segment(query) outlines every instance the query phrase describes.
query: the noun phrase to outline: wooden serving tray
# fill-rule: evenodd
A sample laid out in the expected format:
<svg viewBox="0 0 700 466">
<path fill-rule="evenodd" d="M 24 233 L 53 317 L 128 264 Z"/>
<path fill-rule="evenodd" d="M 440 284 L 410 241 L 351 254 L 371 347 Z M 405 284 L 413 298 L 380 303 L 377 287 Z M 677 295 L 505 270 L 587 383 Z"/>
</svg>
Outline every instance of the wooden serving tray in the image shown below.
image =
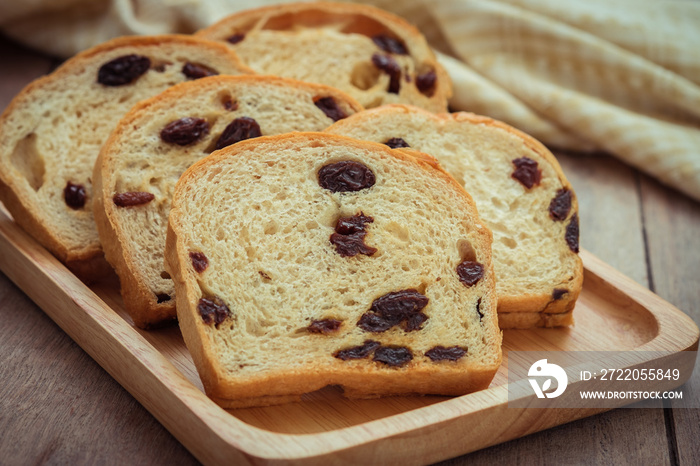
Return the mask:
<svg viewBox="0 0 700 466">
<path fill-rule="evenodd" d="M 532 409 L 508 407 L 507 351 L 611 351 L 626 350 L 675 352 L 698 349 L 699 330 L 692 320 L 673 306 L 585 251 L 580 252 L 585 268 L 584 288 L 575 309 L 575 327 L 558 329 L 510 330 L 504 331 L 504 363 L 488 389 L 462 397 L 394 397 L 370 400 L 347 400 L 333 386 L 305 396 L 303 402 L 271 407 L 223 410 L 205 396 L 194 365 L 177 328 L 147 332 L 136 329 L 122 307 L 116 278 L 95 287 L 87 287 L 16 225 L 0 207 L 0 269 L 40 306 L 49 316 L 161 422 L 181 442 L 203 463 L 304 463 L 308 464 L 361 463 L 423 464 L 450 458 L 604 411 L 608 408 Z"/>
</svg>

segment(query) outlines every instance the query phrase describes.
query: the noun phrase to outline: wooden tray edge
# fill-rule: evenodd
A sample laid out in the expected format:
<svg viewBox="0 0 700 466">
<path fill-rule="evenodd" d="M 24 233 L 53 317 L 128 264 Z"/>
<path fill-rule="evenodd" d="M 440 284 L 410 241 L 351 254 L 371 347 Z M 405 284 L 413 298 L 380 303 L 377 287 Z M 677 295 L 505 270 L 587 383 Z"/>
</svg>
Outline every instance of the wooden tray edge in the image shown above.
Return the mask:
<svg viewBox="0 0 700 466">
<path fill-rule="evenodd" d="M 700 337 L 700 330 L 697 325 L 687 314 L 656 294 L 615 269 L 591 253 L 585 250 L 581 250 L 580 254 L 583 261 L 585 273 L 596 277 L 604 282 L 612 284 L 640 305 L 649 311 L 656 318 L 659 329 L 657 336 L 645 344 L 635 349 L 637 351 L 680 351 L 697 350 Z M 669 334 L 674 334 L 673 340 L 669 338 Z"/>
<path fill-rule="evenodd" d="M 209 463 L 228 463 L 232 461 L 288 461 L 320 464 L 339 459 L 380 460 L 372 446 L 388 439 L 404 446 L 403 456 L 409 463 L 441 460 L 448 455 L 462 454 L 561 424 L 561 410 L 543 419 L 540 410 L 529 410 L 531 415 L 519 409 L 507 408 L 507 387 L 502 386 L 389 417 L 334 431 L 302 435 L 269 432 L 244 423 L 215 405 L 149 343 L 51 255 L 23 232 L 4 213 L 0 211 L 0 250 L 6 251 L 0 258 L 0 269 L 43 309 L 55 322 L 140 402 L 200 460 Z M 650 291 L 626 277 L 588 252 L 582 251 L 585 270 L 617 286 L 650 311 L 659 321 L 659 335 L 638 350 L 665 350 L 680 351 L 697 348 L 700 331 L 688 316 Z M 456 429 L 463 435 L 482 439 L 457 452 L 443 444 L 446 440 L 459 441 L 452 432 Z M 481 422 L 472 422 L 476 418 L 487 418 L 497 414 L 513 423 L 500 429 L 485 429 Z M 573 410 L 568 421 L 582 418 L 607 409 Z M 427 442 L 433 447 L 416 452 L 414 445 Z M 683 337 L 680 342 L 676 333 L 673 340 L 667 338 L 670 331 L 679 332 Z M 396 449 L 394 453 L 385 460 L 397 461 Z"/>
</svg>

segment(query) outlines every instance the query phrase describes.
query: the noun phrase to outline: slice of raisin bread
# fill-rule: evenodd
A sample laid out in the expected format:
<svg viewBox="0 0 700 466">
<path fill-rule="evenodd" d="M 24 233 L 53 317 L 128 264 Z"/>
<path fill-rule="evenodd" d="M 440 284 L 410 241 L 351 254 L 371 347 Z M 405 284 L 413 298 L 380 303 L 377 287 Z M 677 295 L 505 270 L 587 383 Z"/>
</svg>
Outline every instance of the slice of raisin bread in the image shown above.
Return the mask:
<svg viewBox="0 0 700 466">
<path fill-rule="evenodd" d="M 161 325 L 175 319 L 174 285 L 163 268 L 167 222 L 173 188 L 180 175 L 192 164 L 213 151 L 247 138 L 297 131 L 322 131 L 336 121 L 361 110 L 360 104 L 343 92 L 331 87 L 274 77 L 254 76 L 218 76 L 181 84 L 135 106 L 118 124 L 114 132 L 105 144 L 95 165 L 93 180 L 95 190 L 94 215 L 107 260 L 114 266 L 120 278 L 122 295 L 127 310 L 137 326 L 147 328 Z"/>
<path fill-rule="evenodd" d="M 361 139 L 384 143 L 398 149 L 409 147 L 433 155 L 440 163 L 473 197 L 483 220 L 493 232 L 493 257 L 497 281 L 499 319 L 502 328 L 519 328 L 567 325 L 572 323 L 571 313 L 582 286 L 583 272 L 579 255 L 577 201 L 574 192 L 553 155 L 540 143 L 523 133 L 503 123 L 469 113 L 432 114 L 415 107 L 394 105 L 368 111 L 333 125 L 328 131 Z"/>
<path fill-rule="evenodd" d="M 450 77 L 439 63 L 421 33 L 416 28 L 399 17 L 371 6 L 344 3 L 310 2 L 278 5 L 245 11 L 231 15 L 196 34 L 203 37 L 225 41 L 234 48 L 244 62 L 258 72 L 325 84 L 339 88 L 354 97 L 367 109 L 389 103 L 408 103 L 436 112 L 447 111 L 447 101 L 452 92 Z"/>
<path fill-rule="evenodd" d="M 109 268 L 103 257 L 92 213 L 93 192 L 90 180 L 95 160 L 102 144 L 121 117 L 138 101 L 156 94 L 177 83 L 216 73 L 227 74 L 252 73 L 250 69 L 242 65 L 233 51 L 217 42 L 181 35 L 119 38 L 90 49 L 67 61 L 54 72 L 31 83 L 11 103 L 0 118 L 0 198 L 18 223 L 56 256 L 83 278 L 94 278 L 96 272 Z"/>
<path fill-rule="evenodd" d="M 236 407 L 271 404 L 291 400 L 330 384 L 342 385 L 348 398 L 419 393 L 458 395 L 487 387 L 501 362 L 501 335 L 497 325 L 496 298 L 490 251 L 491 233 L 480 221 L 471 197 L 433 161 L 390 150 L 383 145 L 322 133 L 297 133 L 248 140 L 218 151 L 189 168 L 175 187 L 166 248 L 166 267 L 175 280 L 180 327 L 208 395 L 223 407 Z"/>
</svg>

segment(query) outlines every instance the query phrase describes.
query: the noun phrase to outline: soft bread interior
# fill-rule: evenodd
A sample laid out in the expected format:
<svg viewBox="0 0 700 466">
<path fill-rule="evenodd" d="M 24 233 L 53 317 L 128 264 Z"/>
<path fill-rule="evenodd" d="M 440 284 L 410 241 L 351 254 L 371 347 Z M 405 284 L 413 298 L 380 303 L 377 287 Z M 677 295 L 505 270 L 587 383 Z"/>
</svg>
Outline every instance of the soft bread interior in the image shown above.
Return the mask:
<svg viewBox="0 0 700 466">
<path fill-rule="evenodd" d="M 567 312 L 572 308 L 581 286 L 582 276 L 581 262 L 577 254 L 570 249 L 565 239 L 567 227 L 578 208 L 574 195 L 570 212 L 566 221 L 555 221 L 550 217 L 549 206 L 559 190 L 565 187 L 574 193 L 554 157 L 541 145 L 523 134 L 487 118 L 465 113 L 437 116 L 414 107 L 402 106 L 390 106 L 372 110 L 333 125 L 328 131 L 360 139 L 384 143 L 393 138 L 402 138 L 410 147 L 433 155 L 448 172 L 472 195 L 482 219 L 493 232 L 493 255 L 500 309 L 512 312 Z M 541 183 L 529 189 L 512 177 L 514 170 L 513 160 L 526 156 L 537 162 L 541 175 Z M 555 289 L 567 292 L 555 299 Z"/>
<path fill-rule="evenodd" d="M 205 64 L 221 73 L 238 74 L 252 71 L 242 65 L 230 50 L 218 43 L 185 36 L 172 35 L 141 38 L 119 38 L 96 47 L 74 57 L 51 74 L 34 82 L 13 100 L 0 121 L 0 159 L 3 182 L 10 186 L 20 201 L 12 214 L 21 225 L 40 226 L 29 231 L 64 262 L 101 256 L 101 249 L 92 212 L 93 192 L 91 180 L 92 170 L 101 147 L 120 118 L 137 102 L 187 79 L 182 70 L 185 63 Z M 98 83 L 99 68 L 111 61 L 129 55 L 146 56 L 150 62 L 148 69 L 131 83 L 115 86 Z M 64 194 L 68 181 L 84 188 L 84 205 L 73 208 L 66 203 Z M 29 214 L 35 221 L 31 225 L 23 219 Z M 9 208 L 15 208 L 15 203 L 7 202 Z"/>
<path fill-rule="evenodd" d="M 386 12 L 364 5 L 325 3 L 300 3 L 253 10 L 232 15 L 199 32 L 199 36 L 228 42 L 245 63 L 259 73 L 276 75 L 334 86 L 353 96 L 367 109 L 385 104 L 401 102 L 414 104 L 432 111 L 446 111 L 447 99 L 451 94 L 451 83 L 447 74 L 437 62 L 429 46 L 419 31 L 405 21 Z M 394 84 L 396 89 L 388 91 L 391 86 L 390 73 L 377 67 L 372 60 L 374 54 L 390 56 L 401 76 Z M 379 36 L 399 41 L 406 49 L 406 53 L 387 53 L 372 40 Z M 421 92 L 416 86 L 417 76 L 431 72 L 435 74 L 436 87 Z"/>
<path fill-rule="evenodd" d="M 107 245 L 105 249 L 108 260 L 115 265 L 122 282 L 122 291 L 126 306 L 139 326 L 147 326 L 175 316 L 174 285 L 163 265 L 168 216 L 174 184 L 190 165 L 211 153 L 228 125 L 240 118 L 254 119 L 264 136 L 296 131 L 321 131 L 334 122 L 316 103 L 320 99 L 330 99 L 344 115 L 350 115 L 363 108 L 346 94 L 329 87 L 268 76 L 217 76 L 182 84 L 138 105 L 121 122 L 103 149 L 94 174 L 102 187 L 101 212 L 96 213 L 101 237 Z M 167 125 L 182 118 L 202 119 L 206 122 L 207 130 L 199 139 L 185 146 L 164 141 L 159 135 Z M 134 191 L 154 194 L 154 200 L 144 205 L 124 208 L 115 205 L 112 199 L 115 194 Z"/>
<path fill-rule="evenodd" d="M 189 169 L 177 185 L 170 218 L 171 229 L 166 252 L 170 270 L 177 275 L 178 313 L 184 334 L 209 393 L 224 398 L 302 393 L 331 384 L 342 384 L 356 396 L 412 392 L 457 394 L 485 387 L 500 363 L 500 335 L 496 323 L 494 286 L 490 255 L 490 232 L 481 224 L 469 196 L 450 178 L 430 164 L 402 154 L 398 155 L 380 145 L 312 133 L 246 141 L 218 152 Z M 393 291 L 415 289 L 430 300 L 424 311 L 428 318 L 420 330 L 408 332 L 397 326 L 381 333 L 366 332 L 356 324 L 376 299 Z M 319 169 L 337 161 L 356 161 L 370 168 L 377 180 L 372 187 L 356 192 L 334 193 L 319 186 Z M 340 256 L 329 239 L 339 218 L 361 213 L 374 219 L 367 227 L 366 244 L 378 250 L 372 255 Z M 333 356 L 337 351 L 363 344 L 368 339 L 409 348 L 415 357 L 405 366 L 390 368 L 369 358 L 344 361 Z M 201 298 L 220 299 L 230 308 L 231 316 L 217 326 L 205 323 L 196 306 Z M 482 262 L 487 270 L 483 278 L 470 288 L 459 281 L 455 267 L 466 259 Z M 432 362 L 424 353 L 438 345 L 467 347 L 466 355 L 457 361 Z M 325 319 L 340 320 L 340 329 L 323 335 L 307 331 L 312 322 Z M 208 259 L 209 266 L 201 274 L 194 270 L 189 253 L 202 252 Z M 263 392 L 251 393 L 251 385 Z"/>
</svg>

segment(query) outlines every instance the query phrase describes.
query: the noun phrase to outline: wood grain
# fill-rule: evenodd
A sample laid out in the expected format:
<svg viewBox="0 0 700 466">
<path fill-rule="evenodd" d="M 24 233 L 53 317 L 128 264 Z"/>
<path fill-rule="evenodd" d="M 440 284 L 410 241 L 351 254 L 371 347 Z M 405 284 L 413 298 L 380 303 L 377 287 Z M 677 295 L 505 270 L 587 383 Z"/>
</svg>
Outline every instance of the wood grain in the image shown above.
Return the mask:
<svg viewBox="0 0 700 466">
<path fill-rule="evenodd" d="M 649 247 L 649 258 L 653 290 L 687 313 L 696 323 L 700 323 L 700 260 L 700 204 L 682 196 L 643 175 L 641 179 L 641 188 L 644 210 L 645 224 Z M 697 445 L 700 434 L 700 409 L 668 409 L 667 414 L 667 421 L 674 434 L 670 447 L 679 464 L 700 464 L 700 450 Z M 696 364 L 696 369 L 684 395 L 694 400 L 696 406 L 700 405 L 700 365 Z M 668 402 L 667 407 L 675 407 L 678 403 Z"/>
<path fill-rule="evenodd" d="M 0 372 L 3 387 L 0 399 L 0 455 L 2 464 L 130 464 L 135 457 L 145 464 L 164 462 L 181 465 L 192 464 L 195 460 L 183 446 L 125 390 L 22 293 L 3 274 L 0 278 L 0 319 L 4 322 L 0 329 L 0 352 L 3 356 Z M 105 445 L 107 448 L 96 448 L 96 443 Z"/>
</svg>

